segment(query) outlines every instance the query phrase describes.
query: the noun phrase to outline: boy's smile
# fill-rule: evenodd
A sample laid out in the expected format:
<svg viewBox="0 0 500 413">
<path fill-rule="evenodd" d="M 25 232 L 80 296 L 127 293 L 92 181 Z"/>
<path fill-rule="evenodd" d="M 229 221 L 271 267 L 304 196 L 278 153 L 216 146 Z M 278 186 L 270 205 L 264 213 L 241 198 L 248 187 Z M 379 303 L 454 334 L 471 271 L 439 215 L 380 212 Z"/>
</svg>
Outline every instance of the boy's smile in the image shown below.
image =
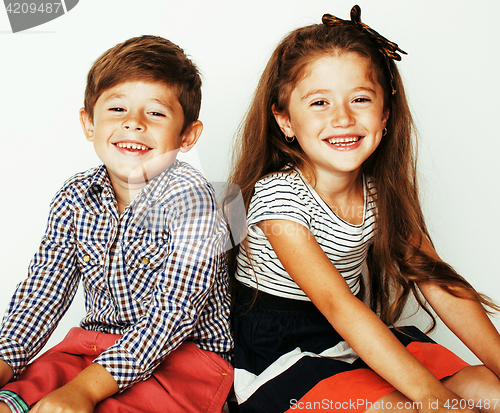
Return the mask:
<svg viewBox="0 0 500 413">
<path fill-rule="evenodd" d="M 104 91 L 98 99 L 94 107 L 93 122 L 83 108 L 80 112 L 83 129 L 88 140 L 94 143 L 96 153 L 106 166 L 115 191 L 117 186 L 127 188 L 130 184 L 143 187 L 148 181 L 169 167 L 175 159 L 178 149 L 186 153 L 196 142 L 202 129 L 201 122 L 197 121 L 190 125 L 183 132 L 184 112 L 177 96 L 177 90 L 162 83 L 143 81 L 130 81 L 119 84 Z"/>
</svg>

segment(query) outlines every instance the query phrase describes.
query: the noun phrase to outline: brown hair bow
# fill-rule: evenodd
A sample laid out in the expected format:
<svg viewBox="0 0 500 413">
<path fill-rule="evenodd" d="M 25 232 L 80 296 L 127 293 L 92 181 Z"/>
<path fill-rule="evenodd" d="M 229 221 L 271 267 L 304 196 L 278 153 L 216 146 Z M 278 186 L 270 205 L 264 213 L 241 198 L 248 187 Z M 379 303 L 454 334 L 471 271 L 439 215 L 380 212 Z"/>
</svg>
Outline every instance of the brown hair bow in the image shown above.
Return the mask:
<svg viewBox="0 0 500 413">
<path fill-rule="evenodd" d="M 353 26 L 359 31 L 367 34 L 370 38 L 370 39 L 376 43 L 386 62 L 389 74 L 390 74 L 390 81 L 393 94 L 397 93 L 393 83 L 393 76 L 388 58 L 398 61 L 402 60 L 398 52 L 406 55 L 407 53 L 398 47 L 396 43 L 392 42 L 365 24 L 361 22 L 361 8 L 356 4 L 351 10 L 351 20 L 346 20 L 340 19 L 335 16 L 328 14 L 324 14 L 322 18 L 323 24 L 330 26 L 341 24 L 349 24 Z"/>
</svg>

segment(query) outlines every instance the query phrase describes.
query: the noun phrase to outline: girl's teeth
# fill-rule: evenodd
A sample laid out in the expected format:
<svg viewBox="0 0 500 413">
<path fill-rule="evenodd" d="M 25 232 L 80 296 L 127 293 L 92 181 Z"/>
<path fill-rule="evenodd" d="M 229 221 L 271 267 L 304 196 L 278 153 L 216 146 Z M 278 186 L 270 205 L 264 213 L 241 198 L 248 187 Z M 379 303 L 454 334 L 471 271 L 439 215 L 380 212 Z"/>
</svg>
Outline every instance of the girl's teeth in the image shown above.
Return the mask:
<svg viewBox="0 0 500 413">
<path fill-rule="evenodd" d="M 360 138 L 361 137 L 348 137 L 346 138 L 333 138 L 328 140 L 329 143 L 332 144 L 342 146 L 348 146 L 352 145 L 357 142 Z"/>
</svg>

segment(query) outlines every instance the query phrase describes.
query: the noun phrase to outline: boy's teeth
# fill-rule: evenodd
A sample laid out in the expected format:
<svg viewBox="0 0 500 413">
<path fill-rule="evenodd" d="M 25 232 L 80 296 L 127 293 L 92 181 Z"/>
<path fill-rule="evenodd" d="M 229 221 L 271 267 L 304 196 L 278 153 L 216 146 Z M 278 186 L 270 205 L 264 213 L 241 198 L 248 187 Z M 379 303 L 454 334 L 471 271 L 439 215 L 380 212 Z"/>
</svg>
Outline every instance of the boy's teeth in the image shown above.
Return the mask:
<svg viewBox="0 0 500 413">
<path fill-rule="evenodd" d="M 117 146 L 121 148 L 127 149 L 144 150 L 148 150 L 149 148 L 143 145 L 131 143 L 118 142 L 120 143 L 116 143 L 116 147 Z"/>
<path fill-rule="evenodd" d="M 328 139 L 327 141 L 331 144 L 339 145 L 344 146 L 351 145 L 357 142 L 360 138 L 361 137 L 347 137 L 345 138 L 336 138 Z"/>
</svg>

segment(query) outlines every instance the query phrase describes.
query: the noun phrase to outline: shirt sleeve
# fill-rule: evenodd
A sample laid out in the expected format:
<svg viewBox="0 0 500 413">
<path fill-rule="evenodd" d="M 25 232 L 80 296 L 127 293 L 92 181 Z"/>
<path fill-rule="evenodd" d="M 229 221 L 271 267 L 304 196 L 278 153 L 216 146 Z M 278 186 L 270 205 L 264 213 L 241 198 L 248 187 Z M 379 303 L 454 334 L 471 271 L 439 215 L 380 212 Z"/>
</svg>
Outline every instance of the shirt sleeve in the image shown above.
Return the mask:
<svg viewBox="0 0 500 413">
<path fill-rule="evenodd" d="M 283 175 L 274 175 L 263 179 L 256 183 L 254 193 L 249 208 L 247 222 L 250 232 L 256 232 L 255 225 L 262 221 L 275 219 L 292 221 L 300 224 L 309 229 L 310 225 L 311 214 L 308 210 L 309 205 L 300 197 L 299 190 L 287 174 Z M 256 231 L 263 236 L 262 231 Z"/>
<path fill-rule="evenodd" d="M 72 230 L 73 226 L 71 202 L 62 189 L 52 201 L 47 227 L 39 248 L 30 264 L 27 278 L 18 285 L 3 320 L 0 330 L 0 358 L 6 362 L 14 371 L 14 379 L 18 376 L 25 366 L 40 350 L 45 344 L 60 320 L 70 305 L 77 289 L 79 280 L 79 273 L 75 265 L 75 244 Z"/>
<path fill-rule="evenodd" d="M 143 304 L 146 309 L 143 316 L 111 347 L 94 360 L 108 370 L 115 379 L 121 392 L 136 382 L 150 377 L 156 367 L 170 352 L 174 350 L 190 335 L 204 307 L 215 280 L 224 246 L 228 235 L 224 220 L 219 211 L 211 188 L 206 184 L 180 191 L 172 190 L 174 194 L 164 207 L 167 212 L 166 224 L 169 237 L 168 250 L 163 267 L 157 277 L 150 300 Z"/>
</svg>

